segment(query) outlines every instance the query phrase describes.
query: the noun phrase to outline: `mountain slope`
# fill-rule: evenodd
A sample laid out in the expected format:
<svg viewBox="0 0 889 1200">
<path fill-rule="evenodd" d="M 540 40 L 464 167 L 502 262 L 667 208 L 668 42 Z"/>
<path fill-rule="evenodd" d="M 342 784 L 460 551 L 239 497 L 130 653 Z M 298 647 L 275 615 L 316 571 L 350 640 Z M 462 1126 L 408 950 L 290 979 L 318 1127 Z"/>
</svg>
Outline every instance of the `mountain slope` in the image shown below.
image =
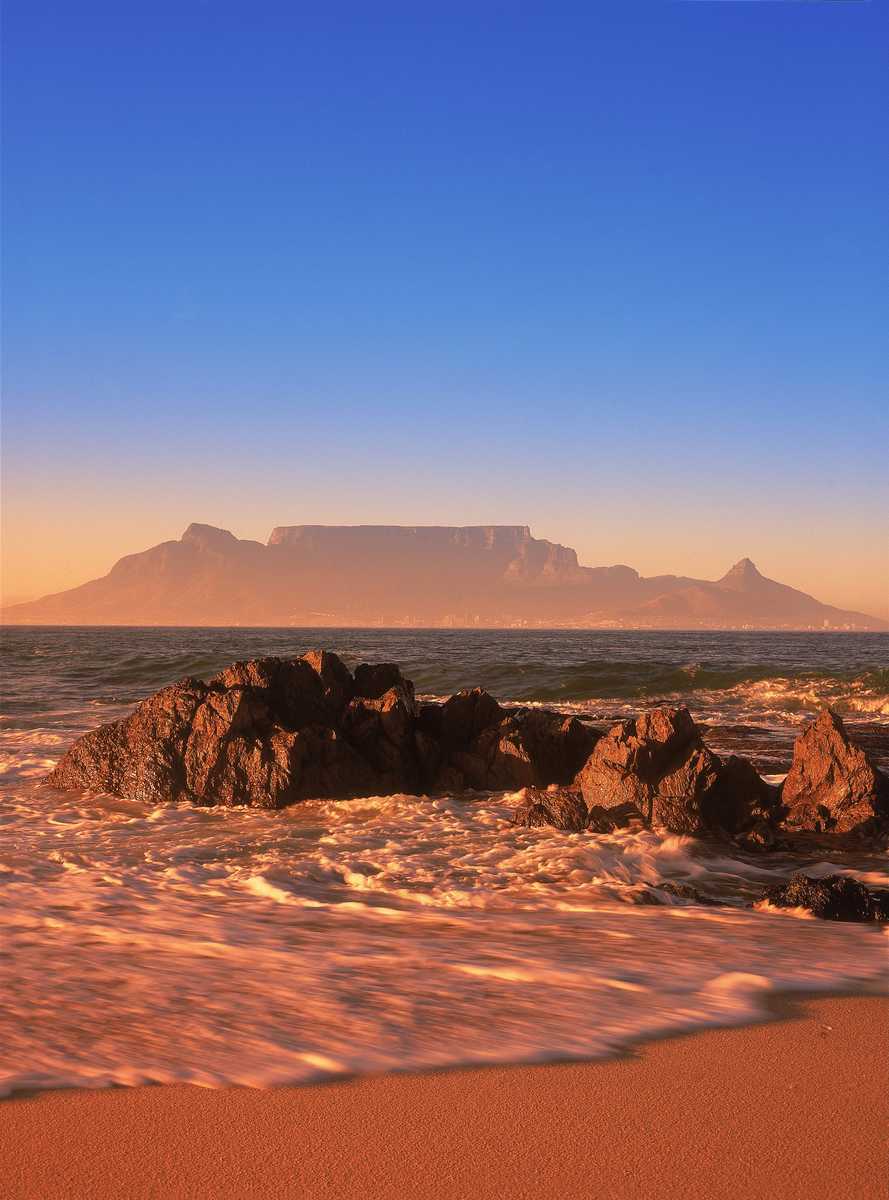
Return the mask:
<svg viewBox="0 0 889 1200">
<path fill-rule="evenodd" d="M 533 536 L 527 526 L 425 527 L 411 526 L 295 526 L 274 528 L 267 544 L 235 538 L 229 531 L 192 523 L 180 538 L 122 558 L 107 575 L 82 586 L 3 610 L 4 621 L 19 624 L 302 625 L 517 625 L 560 626 L 830 628 L 886 629 L 889 625 L 867 615 L 833 608 L 808 595 L 762 576 L 749 559 L 742 559 L 722 579 L 713 582 L 672 575 L 645 578 L 626 565 L 592 568 L 579 565 L 575 550 Z"/>
</svg>

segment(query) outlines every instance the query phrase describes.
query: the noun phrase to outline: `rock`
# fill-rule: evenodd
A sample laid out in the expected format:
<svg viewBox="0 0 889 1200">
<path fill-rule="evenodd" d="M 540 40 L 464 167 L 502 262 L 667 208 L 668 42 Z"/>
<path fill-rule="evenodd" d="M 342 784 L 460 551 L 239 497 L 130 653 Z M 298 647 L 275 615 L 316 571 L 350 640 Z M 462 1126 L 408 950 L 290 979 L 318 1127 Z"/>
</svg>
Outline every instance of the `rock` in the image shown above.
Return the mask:
<svg viewBox="0 0 889 1200">
<path fill-rule="evenodd" d="M 707 906 L 723 906 L 724 902 L 715 898 L 705 895 L 692 885 L 678 881 L 668 881 L 654 886 L 654 890 L 681 899 Z"/>
<path fill-rule="evenodd" d="M 748 760 L 732 754 L 728 759 L 721 762 L 716 782 L 706 801 L 704 816 L 708 825 L 732 833 L 759 828 L 760 834 L 752 838 L 753 842 L 765 841 L 762 827 L 767 827 L 776 819 L 780 796 L 779 789 L 767 783 Z"/>
<path fill-rule="evenodd" d="M 799 907 L 811 911 L 815 916 L 823 919 L 843 921 L 889 921 L 889 890 L 870 890 L 858 880 L 844 875 L 831 875 L 817 879 L 798 872 L 786 883 L 768 889 L 761 899 L 777 907 Z"/>
<path fill-rule="evenodd" d="M 868 834 L 889 821 L 889 779 L 873 765 L 865 752 L 850 741 L 840 717 L 826 708 L 816 720 L 807 726 L 795 743 L 793 763 L 781 789 L 781 802 L 785 813 L 784 820 L 787 828 L 840 833 L 856 831 Z"/>
<path fill-rule="evenodd" d="M 353 699 L 353 678 L 337 656 L 319 650 L 297 660 L 268 658 L 232 664 L 206 684 L 191 678 L 165 689 L 143 702 L 130 717 L 90 733 L 75 743 L 48 779 L 54 786 L 98 789 L 147 802 L 186 800 L 199 803 L 242 804 L 273 808 L 314 797 L 342 798 L 383 793 L 415 784 L 418 773 L 413 738 L 415 707 L 412 685 L 397 672 L 365 670 L 364 690 L 375 690 L 382 679 L 395 679 L 395 685 L 376 698 Z"/>
<path fill-rule="evenodd" d="M 342 726 L 345 737 L 375 769 L 379 776 L 378 789 L 385 793 L 416 790 L 420 780 L 420 765 L 415 738 L 415 720 L 417 713 L 413 687 L 408 681 L 401 680 L 377 698 L 367 698 L 362 695 L 356 696 L 348 705 L 343 716 Z"/>
<path fill-rule="evenodd" d="M 591 832 L 607 834 L 620 829 L 642 824 L 642 818 L 637 808 L 632 804 L 625 804 L 607 808 L 600 806 L 590 806 L 588 813 L 588 828 Z"/>
<path fill-rule="evenodd" d="M 661 708 L 644 714 L 635 720 L 620 722 L 599 739 L 575 778 L 592 814 L 618 808 L 626 825 L 631 814 L 647 823 L 682 835 L 721 831 L 734 833 L 753 826 L 759 820 L 769 819 L 777 804 L 777 792 L 766 784 L 748 761 L 732 755 L 725 763 L 704 745 L 700 732 L 686 708 Z M 607 821 L 596 815 L 596 828 L 603 832 Z"/>
<path fill-rule="evenodd" d="M 307 663 L 316 673 L 321 683 L 328 708 L 335 720 L 339 720 L 346 706 L 355 695 L 355 682 L 349 670 L 337 655 L 329 651 L 317 650 L 308 652 L 302 656 L 302 661 Z"/>
<path fill-rule="evenodd" d="M 445 747 L 466 748 L 483 732 L 493 726 L 499 725 L 506 715 L 505 711 L 484 689 L 476 688 L 462 691 L 452 696 L 442 705 L 437 707 L 440 715 L 438 733 Z"/>
<path fill-rule="evenodd" d="M 575 780 L 590 808 L 634 810 L 646 823 L 663 826 L 673 832 L 690 834 L 704 830 L 706 802 L 716 783 L 720 762 L 704 745 L 687 708 L 663 708 L 646 713 L 634 720 L 618 723 L 599 739 Z"/>
<path fill-rule="evenodd" d="M 588 815 L 586 805 L 580 792 L 561 788 L 552 788 L 545 790 L 527 787 L 522 805 L 515 810 L 514 821 L 516 825 L 530 827 L 548 825 L 567 832 L 580 832 L 586 828 Z"/>
<path fill-rule="evenodd" d="M 539 708 L 504 709 L 480 688 L 460 692 L 444 703 L 417 705 L 413 685 L 394 664 L 361 664 L 353 676 L 336 654 L 314 650 L 299 659 L 266 658 L 234 663 L 205 683 L 188 678 L 148 698 L 128 717 L 84 736 L 73 745 L 49 778 L 56 787 L 100 789 L 153 803 L 170 800 L 277 807 L 313 797 L 344 798 L 397 792 L 538 789 L 525 804 L 521 821 L 608 832 L 640 820 L 686 834 L 712 829 L 746 832 L 756 842 L 760 824 L 770 825 L 775 797 L 748 763 L 734 758 L 724 764 L 706 748 L 686 709 L 661 709 L 613 727 L 606 736 L 573 717 Z"/>
<path fill-rule="evenodd" d="M 399 688 L 408 693 L 413 703 L 414 691 L 413 683 L 405 678 L 396 664 L 387 663 L 379 664 L 364 664 L 357 666 L 354 675 L 354 696 L 377 700 L 394 688 Z"/>
<path fill-rule="evenodd" d="M 497 725 L 488 728 L 473 742 L 472 751 L 486 763 L 486 786 L 491 789 L 516 789 L 527 786 L 569 785 L 601 735 L 595 730 L 572 717 L 542 709 L 521 709 L 505 716 Z"/>
<path fill-rule="evenodd" d="M 185 775 L 185 753 L 193 719 L 209 690 L 206 684 L 194 678 L 187 678 L 158 692 L 146 700 L 128 717 L 85 734 L 74 743 L 47 779 L 50 784 L 61 789 L 86 789 L 99 790 L 153 804 L 187 798 Z"/>
<path fill-rule="evenodd" d="M 261 697 L 277 723 L 290 730 L 299 730 L 311 724 L 332 724 L 338 717 L 337 702 L 332 699 L 318 673 L 306 659 L 289 660 L 269 657 L 256 660 L 234 663 L 209 680 L 210 689 L 223 690 L 238 687 L 248 688 Z"/>
<path fill-rule="evenodd" d="M 741 848 L 751 851 L 767 851 L 776 847 L 776 838 L 772 826 L 764 820 L 759 820 L 747 831 L 737 836 L 736 841 Z"/>
</svg>

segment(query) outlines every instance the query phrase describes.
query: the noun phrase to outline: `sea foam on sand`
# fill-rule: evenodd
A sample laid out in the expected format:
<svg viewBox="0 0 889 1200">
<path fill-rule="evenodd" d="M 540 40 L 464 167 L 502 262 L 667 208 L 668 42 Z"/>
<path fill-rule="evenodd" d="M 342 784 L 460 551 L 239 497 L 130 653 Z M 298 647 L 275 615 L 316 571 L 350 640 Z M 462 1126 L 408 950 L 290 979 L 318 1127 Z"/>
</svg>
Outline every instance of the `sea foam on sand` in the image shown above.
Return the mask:
<svg viewBox="0 0 889 1200">
<path fill-rule="evenodd" d="M 343 803 L 311 802 L 278 813 L 178 806 L 155 808 L 107 797 L 72 797 L 23 783 L 3 811 L 0 995 L 1 1090 L 153 1081 L 265 1085 L 384 1070 L 606 1056 L 631 1042 L 670 1032 L 744 1022 L 763 1014 L 763 998 L 773 990 L 884 989 L 889 943 L 882 929 L 789 918 L 743 905 L 790 870 L 780 857 L 746 858 L 687 839 L 645 831 L 599 835 L 516 828 L 508 821 L 517 796 L 473 800 L 392 796 Z M 686 904 L 652 890 L 666 880 L 690 882 L 731 903 L 718 909 Z M 888 884 L 885 858 L 862 864 L 874 884 Z M 824 862 L 807 869 L 821 875 L 846 865 Z"/>
</svg>

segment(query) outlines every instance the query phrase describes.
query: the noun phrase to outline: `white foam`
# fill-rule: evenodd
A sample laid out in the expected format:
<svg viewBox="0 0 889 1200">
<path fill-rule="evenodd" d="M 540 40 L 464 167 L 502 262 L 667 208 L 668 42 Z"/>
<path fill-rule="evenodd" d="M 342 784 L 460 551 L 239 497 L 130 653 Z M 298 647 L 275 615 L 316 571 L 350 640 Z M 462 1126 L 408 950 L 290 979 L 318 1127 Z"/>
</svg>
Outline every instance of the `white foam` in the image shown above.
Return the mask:
<svg viewBox="0 0 889 1200">
<path fill-rule="evenodd" d="M 8 953 L 0 959 L 0 1089 L 181 1080 L 211 1086 L 232 1083 L 260 1086 L 364 1071 L 604 1055 L 631 1041 L 672 1031 L 755 1019 L 772 989 L 878 988 L 886 978 L 886 937 L 877 928 L 788 918 L 785 910 L 742 908 L 743 899 L 790 872 L 787 863 L 772 857 L 748 861 L 708 850 L 691 839 L 640 831 L 597 835 L 517 828 L 508 823 L 515 796 L 467 801 L 396 796 L 342 803 L 314 802 L 280 813 L 173 806 L 153 808 L 103 797 L 74 798 L 24 784 L 4 801 L 0 938 Z M 686 881 L 735 902 L 736 907 L 704 908 L 673 899 L 664 908 L 636 904 L 666 879 Z M 884 880 L 886 859 L 860 864 L 875 882 Z M 824 862 L 819 873 L 851 865 Z"/>
</svg>

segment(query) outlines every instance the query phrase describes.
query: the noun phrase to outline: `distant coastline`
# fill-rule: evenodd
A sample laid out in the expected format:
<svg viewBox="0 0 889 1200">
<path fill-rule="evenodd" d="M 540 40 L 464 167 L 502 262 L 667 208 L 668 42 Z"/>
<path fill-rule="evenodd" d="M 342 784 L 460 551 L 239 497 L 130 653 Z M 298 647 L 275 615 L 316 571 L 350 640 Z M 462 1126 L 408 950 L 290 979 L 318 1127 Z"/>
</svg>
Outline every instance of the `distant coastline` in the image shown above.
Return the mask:
<svg viewBox="0 0 889 1200">
<path fill-rule="evenodd" d="M 840 609 L 762 575 L 750 559 L 742 558 L 721 578 L 712 582 L 674 574 L 645 578 L 628 565 L 583 566 L 574 549 L 533 536 L 528 526 L 295 526 L 274 528 L 266 544 L 236 538 L 231 532 L 211 526 L 191 523 L 180 538 L 120 559 L 105 576 L 75 588 L 2 610 L 5 624 L 175 627 L 436 628 L 627 630 L 633 629 L 889 631 L 889 623 L 860 612 Z"/>
</svg>

